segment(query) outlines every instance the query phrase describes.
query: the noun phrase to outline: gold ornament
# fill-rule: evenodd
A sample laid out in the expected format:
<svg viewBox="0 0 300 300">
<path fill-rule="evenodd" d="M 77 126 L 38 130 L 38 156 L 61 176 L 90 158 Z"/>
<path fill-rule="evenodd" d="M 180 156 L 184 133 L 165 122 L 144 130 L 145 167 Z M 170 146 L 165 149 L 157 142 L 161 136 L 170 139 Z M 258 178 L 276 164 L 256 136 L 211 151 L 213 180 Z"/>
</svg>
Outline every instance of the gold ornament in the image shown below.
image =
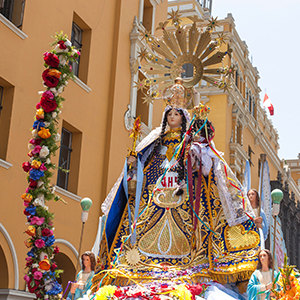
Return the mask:
<svg viewBox="0 0 300 300">
<path fill-rule="evenodd" d="M 202 103 L 198 104 L 200 105 L 194 107 L 193 112 L 193 113 L 196 117 L 196 119 L 205 120 L 208 116 L 210 112 L 210 107 L 209 107 L 206 105 Z"/>
<path fill-rule="evenodd" d="M 136 266 L 140 261 L 140 255 L 139 251 L 135 248 L 131 249 L 127 251 L 126 250 L 125 258 L 127 262 L 130 266 Z"/>
</svg>

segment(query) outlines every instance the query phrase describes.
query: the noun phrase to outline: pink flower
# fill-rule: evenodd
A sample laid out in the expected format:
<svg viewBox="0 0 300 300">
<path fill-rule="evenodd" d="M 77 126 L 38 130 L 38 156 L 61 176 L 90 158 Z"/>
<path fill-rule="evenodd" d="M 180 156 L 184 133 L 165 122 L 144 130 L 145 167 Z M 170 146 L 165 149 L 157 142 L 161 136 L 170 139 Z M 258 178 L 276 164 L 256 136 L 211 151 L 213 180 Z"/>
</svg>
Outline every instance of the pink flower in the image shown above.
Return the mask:
<svg viewBox="0 0 300 300">
<path fill-rule="evenodd" d="M 46 218 L 42 217 L 40 218 L 35 216 L 31 218 L 31 220 L 30 224 L 33 225 L 42 225 L 45 219 Z"/>
<path fill-rule="evenodd" d="M 27 207 L 29 206 L 29 203 L 24 201 L 23 204 L 26 208 Z"/>
<path fill-rule="evenodd" d="M 47 171 L 47 169 L 44 164 L 45 163 L 42 163 L 39 169 L 42 171 Z"/>
<path fill-rule="evenodd" d="M 34 279 L 36 280 L 40 280 L 41 279 L 43 275 L 42 272 L 38 271 L 37 270 L 34 274 Z"/>
<path fill-rule="evenodd" d="M 24 172 L 29 172 L 29 171 L 31 167 L 31 166 L 30 162 L 26 161 L 28 162 L 24 162 L 22 165 L 22 169 L 23 167 Z"/>
<path fill-rule="evenodd" d="M 51 91 L 47 90 L 42 94 L 42 97 L 44 97 L 48 98 L 52 100 L 54 99 L 54 95 Z"/>
<path fill-rule="evenodd" d="M 35 246 L 38 248 L 43 248 L 45 246 L 45 242 L 41 239 L 37 239 L 35 242 Z"/>
<path fill-rule="evenodd" d="M 24 280 L 28 283 L 30 281 L 30 277 L 26 274 L 24 277 Z"/>
<path fill-rule="evenodd" d="M 29 187 L 27 187 L 25 191 L 25 193 L 30 193 L 31 189 L 32 191 L 33 189 Z"/>
<path fill-rule="evenodd" d="M 40 145 L 36 145 L 34 149 L 31 151 L 33 155 L 34 155 L 39 153 L 42 147 Z"/>
<path fill-rule="evenodd" d="M 78 56 L 82 55 L 81 54 L 80 51 L 77 51 Z"/>
</svg>

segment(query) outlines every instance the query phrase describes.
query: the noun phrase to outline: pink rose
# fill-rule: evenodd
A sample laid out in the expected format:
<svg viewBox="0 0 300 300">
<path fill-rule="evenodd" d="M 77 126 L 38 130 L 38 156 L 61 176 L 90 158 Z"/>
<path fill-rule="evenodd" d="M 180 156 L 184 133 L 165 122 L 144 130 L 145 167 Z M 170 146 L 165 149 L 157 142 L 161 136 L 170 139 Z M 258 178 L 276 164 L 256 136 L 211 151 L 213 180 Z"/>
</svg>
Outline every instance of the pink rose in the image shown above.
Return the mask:
<svg viewBox="0 0 300 300">
<path fill-rule="evenodd" d="M 43 248 L 45 246 L 45 242 L 41 239 L 37 239 L 35 242 L 35 246 L 38 248 Z"/>
<path fill-rule="evenodd" d="M 45 218 L 44 217 L 38 218 L 40 217 L 33 216 L 31 219 L 31 220 L 30 224 L 33 225 L 42 225 L 44 222 Z"/>
<path fill-rule="evenodd" d="M 34 149 L 31 151 L 33 155 L 38 154 L 42 148 L 40 145 L 36 145 Z"/>
<path fill-rule="evenodd" d="M 44 164 L 45 163 L 42 163 L 39 169 L 42 171 L 47 171 L 47 169 Z"/>
<path fill-rule="evenodd" d="M 24 280 L 28 283 L 30 281 L 30 277 L 26 274 L 24 277 Z"/>
<path fill-rule="evenodd" d="M 44 228 L 42 231 L 42 236 L 49 236 L 53 235 L 53 231 L 48 228 Z"/>
<path fill-rule="evenodd" d="M 34 279 L 36 280 L 40 280 L 43 276 L 42 272 L 38 271 L 37 270 L 34 274 Z"/>
<path fill-rule="evenodd" d="M 54 98 L 54 95 L 51 91 L 47 90 L 42 94 L 42 97 L 45 97 L 50 99 L 51 100 L 55 99 Z"/>
<path fill-rule="evenodd" d="M 29 143 L 31 143 L 33 145 L 39 145 L 41 143 L 42 139 L 38 138 L 39 139 L 30 139 Z"/>
</svg>

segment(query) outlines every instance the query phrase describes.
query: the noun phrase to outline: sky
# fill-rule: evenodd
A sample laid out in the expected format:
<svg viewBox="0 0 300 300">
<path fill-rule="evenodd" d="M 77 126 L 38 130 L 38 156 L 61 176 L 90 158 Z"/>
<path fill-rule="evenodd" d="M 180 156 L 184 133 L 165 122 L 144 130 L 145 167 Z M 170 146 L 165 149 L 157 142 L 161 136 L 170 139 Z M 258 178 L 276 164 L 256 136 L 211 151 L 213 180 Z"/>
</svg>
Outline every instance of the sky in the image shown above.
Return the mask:
<svg viewBox="0 0 300 300">
<path fill-rule="evenodd" d="M 300 149 L 300 96 L 298 86 L 300 86 L 299 76 L 300 66 L 300 45 L 299 26 L 298 21 L 300 17 L 300 0 L 227 0 L 213 0 L 212 5 L 212 16 L 224 19 L 228 12 L 232 14 L 235 21 L 236 29 L 241 39 L 246 41 L 248 47 L 250 60 L 252 59 L 253 65 L 258 69 L 260 77 L 259 81 L 259 85 L 262 91 L 260 94 L 261 104 L 266 92 L 273 104 L 274 108 L 274 116 L 267 114 L 278 131 L 280 148 L 278 154 L 280 159 L 296 159 Z"/>
</svg>

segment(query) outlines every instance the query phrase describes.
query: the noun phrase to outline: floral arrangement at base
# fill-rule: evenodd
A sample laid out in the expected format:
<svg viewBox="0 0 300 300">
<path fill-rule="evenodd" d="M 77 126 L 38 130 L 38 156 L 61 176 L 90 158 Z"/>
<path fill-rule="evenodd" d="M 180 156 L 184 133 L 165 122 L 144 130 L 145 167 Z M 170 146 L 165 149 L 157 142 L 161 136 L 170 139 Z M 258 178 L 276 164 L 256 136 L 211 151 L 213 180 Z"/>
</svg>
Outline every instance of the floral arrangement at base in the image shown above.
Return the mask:
<svg viewBox="0 0 300 300">
<path fill-rule="evenodd" d="M 100 288 L 98 290 L 90 299 L 98 300 L 117 299 L 134 299 L 134 298 L 154 300 L 167 300 L 171 299 L 182 300 L 196 300 L 195 296 L 203 296 L 207 287 L 207 285 L 203 283 L 193 284 L 189 285 L 189 284 L 171 282 L 165 283 L 155 281 L 150 284 L 142 284 L 124 287 L 118 287 L 110 285 L 107 285 Z"/>
<path fill-rule="evenodd" d="M 274 295 L 271 299 L 282 300 L 287 300 L 300 299 L 300 286 L 299 279 L 300 275 L 298 271 L 293 267 L 295 266 L 289 266 L 287 263 L 287 257 L 285 254 L 284 264 L 283 268 L 279 268 L 280 273 L 278 281 L 274 280 L 277 285 L 276 289 L 274 283 L 272 291 Z"/>
<path fill-rule="evenodd" d="M 61 139 L 56 127 L 57 121 L 62 108 L 62 103 L 65 99 L 60 96 L 67 84 L 69 79 L 74 77 L 70 66 L 68 62 L 75 62 L 81 53 L 72 46 L 66 35 L 61 34 L 55 34 L 55 40 L 52 45 L 53 49 L 49 52 L 44 52 L 44 65 L 46 69 L 42 72 L 42 77 L 46 91 L 40 92 L 41 96 L 40 100 L 36 105 L 36 112 L 31 132 L 33 137 L 29 140 L 28 147 L 29 151 L 28 155 L 30 159 L 22 164 L 23 169 L 27 174 L 28 187 L 22 197 L 23 203 L 25 207 L 24 212 L 27 218 L 27 228 L 24 232 L 30 237 L 25 241 L 25 245 L 29 248 L 26 259 L 26 267 L 28 271 L 24 278 L 27 284 L 29 292 L 34 293 L 38 299 L 57 299 L 62 289 L 57 279 L 63 271 L 58 269 L 53 256 L 59 252 L 59 248 L 54 245 L 55 241 L 53 224 L 54 214 L 49 211 L 45 201 L 53 200 L 57 201 L 62 199 L 54 194 L 54 188 L 50 185 L 50 180 L 53 175 L 53 171 L 56 167 L 50 160 L 51 156 L 55 154 L 58 147 L 56 143 Z"/>
</svg>

